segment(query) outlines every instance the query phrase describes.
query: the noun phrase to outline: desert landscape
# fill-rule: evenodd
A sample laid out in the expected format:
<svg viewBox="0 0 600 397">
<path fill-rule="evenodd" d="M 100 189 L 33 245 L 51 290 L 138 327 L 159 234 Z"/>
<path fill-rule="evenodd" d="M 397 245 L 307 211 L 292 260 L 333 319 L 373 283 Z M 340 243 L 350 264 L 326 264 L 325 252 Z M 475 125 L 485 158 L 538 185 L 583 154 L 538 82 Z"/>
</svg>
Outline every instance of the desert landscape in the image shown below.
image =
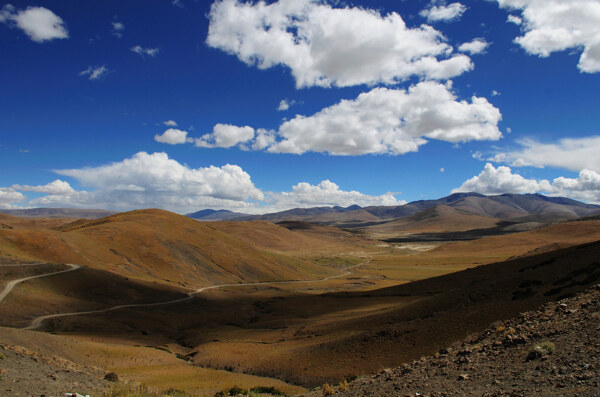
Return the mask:
<svg viewBox="0 0 600 397">
<path fill-rule="evenodd" d="M 0 397 L 267 397 L 271 396 L 478 397 L 600 396 L 600 54 L 600 0 L 159 0 L 8 0 L 0 5 Z"/>
<path fill-rule="evenodd" d="M 0 382 L 5 391 L 24 396 L 42 390 L 48 393 L 104 393 L 115 386 L 102 379 L 109 373 L 117 374 L 120 387 L 142 387 L 169 395 L 210 396 L 236 388 L 288 394 L 324 393 L 323 385 L 345 385 L 349 381 L 431 356 L 472 335 L 542 305 L 577 296 L 600 281 L 600 218 L 600 207 L 540 196 L 503 196 L 459 195 L 425 203 L 411 203 L 402 208 L 376 208 L 337 210 L 314 209 L 314 213 L 324 213 L 323 222 L 307 208 L 299 215 L 273 214 L 257 220 L 202 221 L 160 210 L 142 210 L 115 214 L 96 219 L 1 215 L 0 248 L 2 341 L 7 363 L 33 357 L 40 366 L 8 367 Z M 357 210 L 371 214 L 378 221 L 352 219 Z M 47 374 L 30 383 L 27 371 Z M 473 234 L 469 239 L 451 237 L 457 232 Z"/>
</svg>

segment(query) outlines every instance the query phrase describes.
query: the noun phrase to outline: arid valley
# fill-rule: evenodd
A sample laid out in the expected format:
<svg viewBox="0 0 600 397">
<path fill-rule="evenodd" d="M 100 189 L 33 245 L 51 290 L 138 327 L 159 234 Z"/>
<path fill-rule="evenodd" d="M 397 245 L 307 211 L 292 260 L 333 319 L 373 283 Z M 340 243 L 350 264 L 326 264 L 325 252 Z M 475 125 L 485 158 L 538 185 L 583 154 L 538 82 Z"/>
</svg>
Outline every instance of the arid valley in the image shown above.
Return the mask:
<svg viewBox="0 0 600 397">
<path fill-rule="evenodd" d="M 598 207 L 532 195 L 487 196 L 463 194 L 396 208 L 316 209 L 278 215 L 276 220 L 202 221 L 160 210 L 143 210 L 116 214 L 96 219 L 1 215 L 0 244 L 3 298 L 0 304 L 3 350 L 13 352 L 15 348 L 50 361 L 44 365 L 68 365 L 68 369 L 44 369 L 38 382 L 28 382 L 33 375 L 16 367 L 7 369 L 0 382 L 3 392 L 26 395 L 75 391 L 77 385 L 89 394 L 112 386 L 101 380 L 107 372 L 115 372 L 121 381 L 141 384 L 152 390 L 210 396 L 234 388 L 272 387 L 290 396 L 327 384 L 334 385 L 428 356 L 487 327 L 544 304 L 573 296 L 597 283 L 600 278 L 599 252 L 600 224 Z M 461 241 L 430 238 L 467 230 L 481 236 Z M 403 217 L 380 215 L 378 220 L 361 218 L 386 211 L 412 211 Z M 82 379 L 64 384 L 58 382 L 70 369 Z M 498 234 L 497 227 L 509 223 L 513 228 Z M 317 213 L 326 212 L 319 224 Z"/>
</svg>

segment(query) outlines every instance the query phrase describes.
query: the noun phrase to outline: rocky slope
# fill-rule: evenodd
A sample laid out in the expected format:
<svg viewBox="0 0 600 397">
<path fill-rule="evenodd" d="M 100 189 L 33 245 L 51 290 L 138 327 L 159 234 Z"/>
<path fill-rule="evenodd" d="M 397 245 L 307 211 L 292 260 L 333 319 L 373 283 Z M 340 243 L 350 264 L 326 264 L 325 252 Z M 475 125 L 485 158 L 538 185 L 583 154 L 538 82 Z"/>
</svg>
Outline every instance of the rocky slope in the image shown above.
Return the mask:
<svg viewBox="0 0 600 397">
<path fill-rule="evenodd" d="M 98 391 L 107 387 L 107 382 L 103 380 L 104 372 L 98 368 L 82 366 L 56 356 L 48 356 L 32 351 L 20 346 L 0 343 L 0 396 L 63 396 L 67 393 L 78 393 L 88 394 L 94 391 Z"/>
<path fill-rule="evenodd" d="M 347 384 L 319 388 L 307 395 L 314 396 L 335 394 L 341 396 L 550 396 L 600 396 L 600 284 L 571 298 L 545 304 L 538 310 L 524 313 L 510 320 L 493 324 L 485 331 L 439 351 L 436 355 L 406 364 L 398 368 L 385 370 L 371 377 L 361 377 Z"/>
</svg>

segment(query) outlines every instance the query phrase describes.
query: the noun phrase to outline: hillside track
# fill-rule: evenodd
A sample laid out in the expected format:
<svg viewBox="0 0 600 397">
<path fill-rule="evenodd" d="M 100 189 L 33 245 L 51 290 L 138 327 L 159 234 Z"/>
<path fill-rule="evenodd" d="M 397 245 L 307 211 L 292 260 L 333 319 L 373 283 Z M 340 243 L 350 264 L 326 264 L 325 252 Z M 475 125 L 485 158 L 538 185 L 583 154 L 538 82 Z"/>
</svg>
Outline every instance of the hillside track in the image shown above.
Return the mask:
<svg viewBox="0 0 600 397">
<path fill-rule="evenodd" d="M 66 264 L 66 266 L 69 266 L 69 269 L 45 274 L 26 277 L 18 279 L 8 282 L 4 289 L 0 294 L 0 302 L 4 300 L 12 290 L 15 286 L 23 282 L 33 279 L 45 277 L 52 276 L 73 271 L 81 268 L 81 265 L 71 264 Z M 27 266 L 38 266 L 42 264 L 21 264 L 19 265 L 2 265 L 2 267 Z"/>
<path fill-rule="evenodd" d="M 189 292 L 187 297 L 171 300 L 161 302 L 119 305 L 104 309 L 88 311 L 64 313 L 60 313 L 45 315 L 34 318 L 29 325 L 22 328 L 28 330 L 35 330 L 40 328 L 46 320 L 63 317 L 67 317 L 81 315 L 106 313 L 112 311 L 128 308 L 139 308 L 161 306 L 184 302 L 193 299 L 196 295 L 209 290 L 252 286 L 271 285 L 280 285 L 300 283 L 312 283 L 323 282 L 347 276 L 353 273 L 350 270 L 365 265 L 371 262 L 372 258 L 368 259 L 358 264 L 350 266 L 340 269 L 340 274 L 334 275 L 319 279 L 299 280 L 275 281 L 256 282 L 246 283 L 232 283 L 215 285 L 202 287 L 192 292 Z M 20 282 L 31 278 L 40 277 L 36 276 L 18 280 L 14 282 Z M 48 274 L 50 275 L 67 272 L 64 271 Z M 69 265 L 73 266 L 82 267 L 77 265 Z M 70 269 L 69 271 L 76 269 Z"/>
</svg>

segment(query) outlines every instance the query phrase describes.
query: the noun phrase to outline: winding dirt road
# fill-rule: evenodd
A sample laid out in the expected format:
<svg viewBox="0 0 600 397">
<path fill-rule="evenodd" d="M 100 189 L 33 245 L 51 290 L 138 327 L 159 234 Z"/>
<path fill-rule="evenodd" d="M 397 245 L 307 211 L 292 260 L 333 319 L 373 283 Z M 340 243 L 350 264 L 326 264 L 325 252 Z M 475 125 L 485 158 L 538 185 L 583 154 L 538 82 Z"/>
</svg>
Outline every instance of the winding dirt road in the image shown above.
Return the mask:
<svg viewBox="0 0 600 397">
<path fill-rule="evenodd" d="M 320 279 L 304 280 L 274 281 L 243 283 L 235 283 L 215 285 L 200 288 L 192 292 L 189 292 L 186 297 L 162 302 L 120 305 L 104 309 L 88 311 L 65 313 L 61 313 L 45 315 L 34 318 L 28 326 L 22 329 L 33 330 L 40 328 L 44 322 L 49 319 L 56 318 L 80 315 L 104 313 L 121 309 L 159 306 L 172 304 L 186 301 L 194 298 L 194 296 L 205 291 L 216 289 L 227 288 L 251 286 L 268 285 L 276 285 L 300 283 L 311 283 L 322 282 L 346 276 L 352 274 L 350 270 L 364 265 L 370 262 L 371 258 L 365 261 L 355 265 L 340 269 L 340 274 Z M 82 266 L 77 265 L 70 265 L 71 269 L 43 275 L 29 277 L 12 281 L 5 289 L 0 297 L 0 301 L 5 297 L 16 284 L 34 278 L 43 277 L 75 270 Z"/>
<path fill-rule="evenodd" d="M 51 276 L 76 270 L 83 266 L 72 264 L 65 264 L 71 268 L 66 270 L 56 272 L 39 275 L 27 277 L 11 281 L 6 285 L 4 289 L 0 294 L 0 302 L 3 301 L 16 285 L 25 281 L 33 279 Z M 15 266 L 38 266 L 41 264 L 26 264 L 24 265 L 8 265 L 4 267 Z"/>
</svg>

